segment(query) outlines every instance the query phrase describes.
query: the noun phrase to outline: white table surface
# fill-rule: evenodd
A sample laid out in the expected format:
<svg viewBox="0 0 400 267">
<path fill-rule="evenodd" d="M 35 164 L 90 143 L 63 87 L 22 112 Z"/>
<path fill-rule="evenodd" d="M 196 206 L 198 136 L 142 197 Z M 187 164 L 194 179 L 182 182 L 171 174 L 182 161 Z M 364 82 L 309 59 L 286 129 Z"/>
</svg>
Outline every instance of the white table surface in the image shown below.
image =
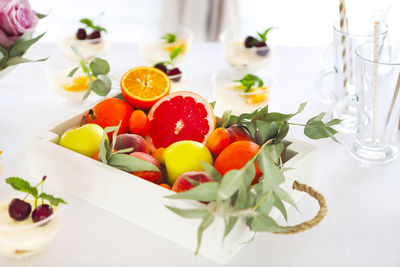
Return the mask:
<svg viewBox="0 0 400 267">
<path fill-rule="evenodd" d="M 293 127 L 288 135 L 301 140 L 307 140 L 319 147 L 316 188 L 326 196 L 329 210 L 327 217 L 318 227 L 306 232 L 290 236 L 282 236 L 266 233 L 259 236 L 232 259 L 226 266 L 400 266 L 400 159 L 386 165 L 377 167 L 364 166 L 347 154 L 344 147 L 329 140 L 310 141 L 302 135 L 302 129 Z M 201 256 L 194 257 L 193 253 L 153 233 L 67 194 L 65 198 L 70 203 L 63 207 L 61 230 L 48 248 L 34 257 L 20 261 L 6 259 L 0 256 L 0 266 L 86 266 L 91 265 L 114 266 L 220 266 Z M 11 176 L 29 177 L 25 152 L 25 137 L 79 109 L 77 105 L 59 104 L 47 83 L 45 72 L 46 63 L 19 65 L 0 82 L 0 147 L 2 154 L 3 171 L 1 179 Z M 300 122 L 328 108 L 319 102 L 313 88 L 313 80 L 319 69 L 319 47 L 278 47 L 273 49 L 274 55 L 267 69 L 275 78 L 270 110 L 285 112 L 295 111 L 300 102 L 309 101 L 306 110 L 292 121 Z M 190 78 L 188 89 L 199 93 L 212 101 L 212 92 L 209 80 L 212 72 L 229 67 L 224 61 L 221 49 L 218 44 L 195 44 L 190 61 Z M 144 63 L 135 45 L 120 44 L 112 46 L 112 68 L 118 72 Z M 289 223 L 294 224 L 312 217 L 318 208 L 314 200 L 305 197 L 298 205 L 303 213 L 289 210 Z M 48 56 L 58 50 L 54 44 L 38 44 L 29 53 L 30 57 Z"/>
</svg>

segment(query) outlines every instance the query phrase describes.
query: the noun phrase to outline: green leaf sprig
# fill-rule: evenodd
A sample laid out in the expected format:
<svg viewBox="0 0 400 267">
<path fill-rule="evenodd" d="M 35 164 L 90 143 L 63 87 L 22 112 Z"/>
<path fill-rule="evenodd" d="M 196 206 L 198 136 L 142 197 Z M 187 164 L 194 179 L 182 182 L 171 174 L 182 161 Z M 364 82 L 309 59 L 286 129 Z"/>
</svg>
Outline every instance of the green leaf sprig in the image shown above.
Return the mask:
<svg viewBox="0 0 400 267">
<path fill-rule="evenodd" d="M 242 79 L 238 80 L 234 80 L 234 82 L 238 82 L 242 84 L 245 88 L 246 86 L 245 92 L 249 92 L 253 86 L 260 87 L 262 87 L 264 83 L 262 82 L 264 81 L 257 76 L 252 74 L 246 74 Z"/>
<path fill-rule="evenodd" d="M 162 37 L 160 38 L 166 41 L 166 43 L 174 43 L 177 39 L 176 35 L 172 33 L 167 33 Z"/>
<path fill-rule="evenodd" d="M 272 27 L 267 28 L 264 32 L 261 33 L 257 32 L 257 33 L 261 40 L 262 41 L 266 42 L 267 40 L 267 35 L 270 30 L 274 28 Z"/>
<path fill-rule="evenodd" d="M 178 47 L 177 47 L 172 50 L 169 55 L 170 60 L 168 61 L 159 62 L 154 65 L 155 66 L 159 64 L 167 65 L 171 65 L 174 66 L 174 62 L 177 57 L 181 52 L 185 45 L 183 45 Z"/>
<path fill-rule="evenodd" d="M 104 133 L 100 142 L 99 149 L 99 156 L 98 154 L 99 161 L 103 162 L 103 163 L 121 170 L 129 172 L 142 171 L 160 171 L 155 165 L 147 161 L 131 156 L 122 153 L 133 152 L 133 148 L 124 149 L 114 152 L 115 142 L 121 123 L 118 126 L 108 127 L 105 128 Z M 113 139 L 114 141 L 112 147 L 110 145 L 107 136 L 107 134 L 113 132 Z"/>
<path fill-rule="evenodd" d="M 213 182 L 201 183 L 187 191 L 168 196 L 171 199 L 184 199 L 209 202 L 200 208 L 194 209 L 182 209 L 170 206 L 165 206 L 180 217 L 198 219 L 202 220 L 197 233 L 197 246 L 195 254 L 199 251 L 204 230 L 212 223 L 216 216 L 221 216 L 225 223 L 224 238 L 230 233 L 238 221 L 242 220 L 254 232 L 283 232 L 295 230 L 300 226 L 286 227 L 280 226 L 269 214 L 273 207 L 278 209 L 287 221 L 287 212 L 284 202 L 297 209 L 296 203 L 280 185 L 285 181 L 283 162 L 283 154 L 285 150 L 285 144 L 282 139 L 287 135 L 290 124 L 305 126 L 305 134 L 312 139 L 316 139 L 329 137 L 336 141 L 333 135 L 337 132 L 330 127 L 339 124 L 340 120 L 335 119 L 325 124 L 321 120 L 324 114 L 322 113 L 312 118 L 305 124 L 290 123 L 287 121 L 302 111 L 307 103 L 302 103 L 296 113 L 290 114 L 285 114 L 273 112 L 268 113 L 268 106 L 252 113 L 237 116 L 231 115 L 226 126 L 237 124 L 249 130 L 253 139 L 261 143 L 261 147 L 257 154 L 239 170 L 229 170 L 223 177 L 212 165 L 202 162 L 204 170 L 215 180 Z M 262 174 L 257 184 L 251 185 L 256 172 L 255 161 Z"/>
<path fill-rule="evenodd" d="M 72 51 L 80 58 L 80 66 L 76 67 L 69 72 L 68 77 L 73 77 L 76 72 L 79 68 L 82 68 L 83 72 L 86 73 L 89 79 L 89 88 L 85 94 L 82 100 L 83 101 L 88 97 L 91 91 L 95 93 L 100 96 L 107 96 L 111 89 L 112 85 L 112 81 L 107 75 L 110 71 L 110 67 L 109 63 L 105 60 L 97 57 L 88 62 L 85 59 L 79 51 L 75 46 L 71 46 Z"/>
<path fill-rule="evenodd" d="M 1 71 L 11 66 L 20 64 L 24 63 L 35 62 L 39 62 L 47 60 L 49 57 L 36 60 L 28 59 L 23 57 L 23 56 L 29 48 L 43 37 L 45 33 L 43 33 L 32 39 L 31 33 L 25 33 L 17 40 L 16 40 L 14 44 L 7 48 L 0 45 L 0 71 Z"/>
<path fill-rule="evenodd" d="M 34 198 L 35 202 L 35 209 L 37 206 L 38 199 L 42 201 L 42 205 L 45 200 L 49 202 L 52 206 L 57 206 L 61 203 L 64 204 L 68 204 L 61 198 L 59 198 L 49 194 L 43 192 L 43 186 L 46 179 L 45 175 L 40 182 L 35 186 L 33 186 L 27 181 L 21 178 L 17 177 L 10 177 L 5 180 L 7 184 L 11 185 L 15 190 L 27 193 L 23 200 L 27 199 L 27 197 L 31 196 Z M 41 192 L 39 195 L 37 187 L 41 186 Z"/>
<path fill-rule="evenodd" d="M 103 31 L 106 32 L 108 31 L 104 28 L 97 25 L 94 25 L 93 21 L 91 19 L 87 18 L 82 18 L 80 21 L 81 23 L 94 30 L 97 30 L 101 32 Z"/>
</svg>

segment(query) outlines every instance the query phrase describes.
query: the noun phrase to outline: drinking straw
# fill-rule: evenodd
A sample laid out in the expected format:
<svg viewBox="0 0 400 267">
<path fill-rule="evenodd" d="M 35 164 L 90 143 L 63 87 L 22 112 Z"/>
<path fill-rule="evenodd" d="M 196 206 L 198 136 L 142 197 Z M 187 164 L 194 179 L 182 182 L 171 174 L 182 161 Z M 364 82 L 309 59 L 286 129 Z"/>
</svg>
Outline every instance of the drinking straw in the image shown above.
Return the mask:
<svg viewBox="0 0 400 267">
<path fill-rule="evenodd" d="M 395 89 L 394 95 L 392 99 L 391 105 L 389 111 L 386 121 L 386 125 L 388 122 L 390 117 L 390 113 L 391 114 L 395 104 L 397 98 L 399 93 L 400 83 L 400 72 L 398 78 L 397 83 Z M 399 124 L 399 129 L 400 127 L 400 122 Z"/>
<path fill-rule="evenodd" d="M 345 1 L 343 0 L 339 0 L 339 4 L 340 22 L 340 29 L 342 33 L 341 38 L 342 52 L 343 72 L 343 82 L 344 94 L 347 95 L 347 89 L 346 91 L 347 85 L 347 74 L 346 76 L 347 69 L 347 65 L 346 60 L 347 62 L 346 51 L 346 34 L 348 33 L 346 25 L 347 17 L 345 11 Z"/>
<path fill-rule="evenodd" d="M 349 42 L 348 50 L 349 62 L 349 78 L 351 82 L 353 79 L 353 71 L 352 64 L 353 66 L 352 57 L 352 40 L 349 36 L 348 42 Z M 343 9 L 345 22 L 346 29 L 346 33 L 349 34 L 350 32 L 349 26 L 349 22 L 346 11 L 346 7 L 344 5 Z"/>
<path fill-rule="evenodd" d="M 373 81 L 372 79 L 373 95 L 372 104 L 373 104 L 372 125 L 372 132 L 373 140 L 376 141 L 376 124 L 377 120 L 376 116 L 377 114 L 377 89 L 378 69 L 379 48 L 379 23 L 377 20 L 374 25 L 374 51 L 373 72 Z"/>
</svg>

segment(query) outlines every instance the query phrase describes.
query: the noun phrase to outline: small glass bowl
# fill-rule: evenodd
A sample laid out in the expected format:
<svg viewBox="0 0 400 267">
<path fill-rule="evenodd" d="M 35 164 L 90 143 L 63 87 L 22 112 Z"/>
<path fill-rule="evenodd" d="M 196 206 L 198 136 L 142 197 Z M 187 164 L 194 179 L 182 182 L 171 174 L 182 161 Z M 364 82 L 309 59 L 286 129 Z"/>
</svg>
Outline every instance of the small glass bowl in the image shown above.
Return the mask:
<svg viewBox="0 0 400 267">
<path fill-rule="evenodd" d="M 58 231 L 60 222 L 59 215 L 60 211 L 59 207 L 53 207 L 53 214 L 49 217 L 41 221 L 34 223 L 31 218 L 31 215 L 23 221 L 19 222 L 15 221 L 8 216 L 8 206 L 11 200 L 16 197 L 23 198 L 24 194 L 16 191 L 8 185 L 4 183 L 0 183 L 0 194 L 1 198 L 0 205 L 0 255 L 17 259 L 27 258 L 40 252 L 52 241 Z M 26 220 L 30 220 L 31 224 L 25 224 Z"/>
<path fill-rule="evenodd" d="M 244 44 L 245 37 L 238 34 L 236 34 L 232 31 L 223 31 L 220 36 L 219 39 L 222 45 L 223 45 L 224 55 L 227 62 L 232 68 L 238 71 L 247 72 L 255 72 L 263 68 L 267 65 L 271 58 L 271 51 L 269 46 L 264 47 L 260 47 L 246 48 Z M 264 54 L 266 56 L 262 56 L 257 53 Z"/>
<path fill-rule="evenodd" d="M 237 72 L 229 71 L 219 71 L 212 74 L 211 81 L 215 100 L 216 98 L 217 110 L 222 108 L 222 112 L 232 110 L 232 114 L 237 115 L 244 113 L 250 113 L 255 110 L 263 107 L 269 103 L 270 93 L 274 82 L 271 76 L 265 73 L 257 73 L 257 76 L 263 80 L 265 89 L 250 92 L 246 92 L 242 89 L 238 89 L 241 84 L 233 81 L 242 79 L 244 75 Z"/>
<path fill-rule="evenodd" d="M 178 47 L 182 44 L 185 44 L 184 53 L 180 53 L 176 58 L 174 63 L 179 66 L 185 61 L 191 50 L 193 39 L 193 33 L 189 28 L 182 25 L 180 25 L 173 27 L 155 27 L 148 29 L 142 29 L 140 32 L 139 41 L 139 50 L 142 55 L 148 63 L 152 66 L 160 62 L 171 61 L 169 56 L 171 51 L 174 47 Z M 177 37 L 177 42 L 170 44 L 166 44 L 164 40 L 160 38 L 164 36 L 168 33 L 174 33 Z"/>
</svg>

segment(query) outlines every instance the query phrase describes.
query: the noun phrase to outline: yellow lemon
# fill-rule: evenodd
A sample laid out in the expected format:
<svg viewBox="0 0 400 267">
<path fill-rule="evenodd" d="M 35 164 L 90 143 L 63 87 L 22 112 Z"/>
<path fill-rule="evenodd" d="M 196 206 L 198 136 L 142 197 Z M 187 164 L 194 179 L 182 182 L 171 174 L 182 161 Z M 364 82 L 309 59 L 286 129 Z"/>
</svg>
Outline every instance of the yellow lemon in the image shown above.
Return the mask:
<svg viewBox="0 0 400 267">
<path fill-rule="evenodd" d="M 200 162 L 205 162 L 213 165 L 213 159 L 211 154 L 207 147 L 204 144 L 194 141 L 185 140 L 174 143 L 167 147 L 163 153 L 163 159 L 166 167 L 167 173 L 167 180 L 170 185 L 173 185 L 177 178 L 182 174 L 189 171 L 199 171 L 204 170 Z"/>
</svg>

